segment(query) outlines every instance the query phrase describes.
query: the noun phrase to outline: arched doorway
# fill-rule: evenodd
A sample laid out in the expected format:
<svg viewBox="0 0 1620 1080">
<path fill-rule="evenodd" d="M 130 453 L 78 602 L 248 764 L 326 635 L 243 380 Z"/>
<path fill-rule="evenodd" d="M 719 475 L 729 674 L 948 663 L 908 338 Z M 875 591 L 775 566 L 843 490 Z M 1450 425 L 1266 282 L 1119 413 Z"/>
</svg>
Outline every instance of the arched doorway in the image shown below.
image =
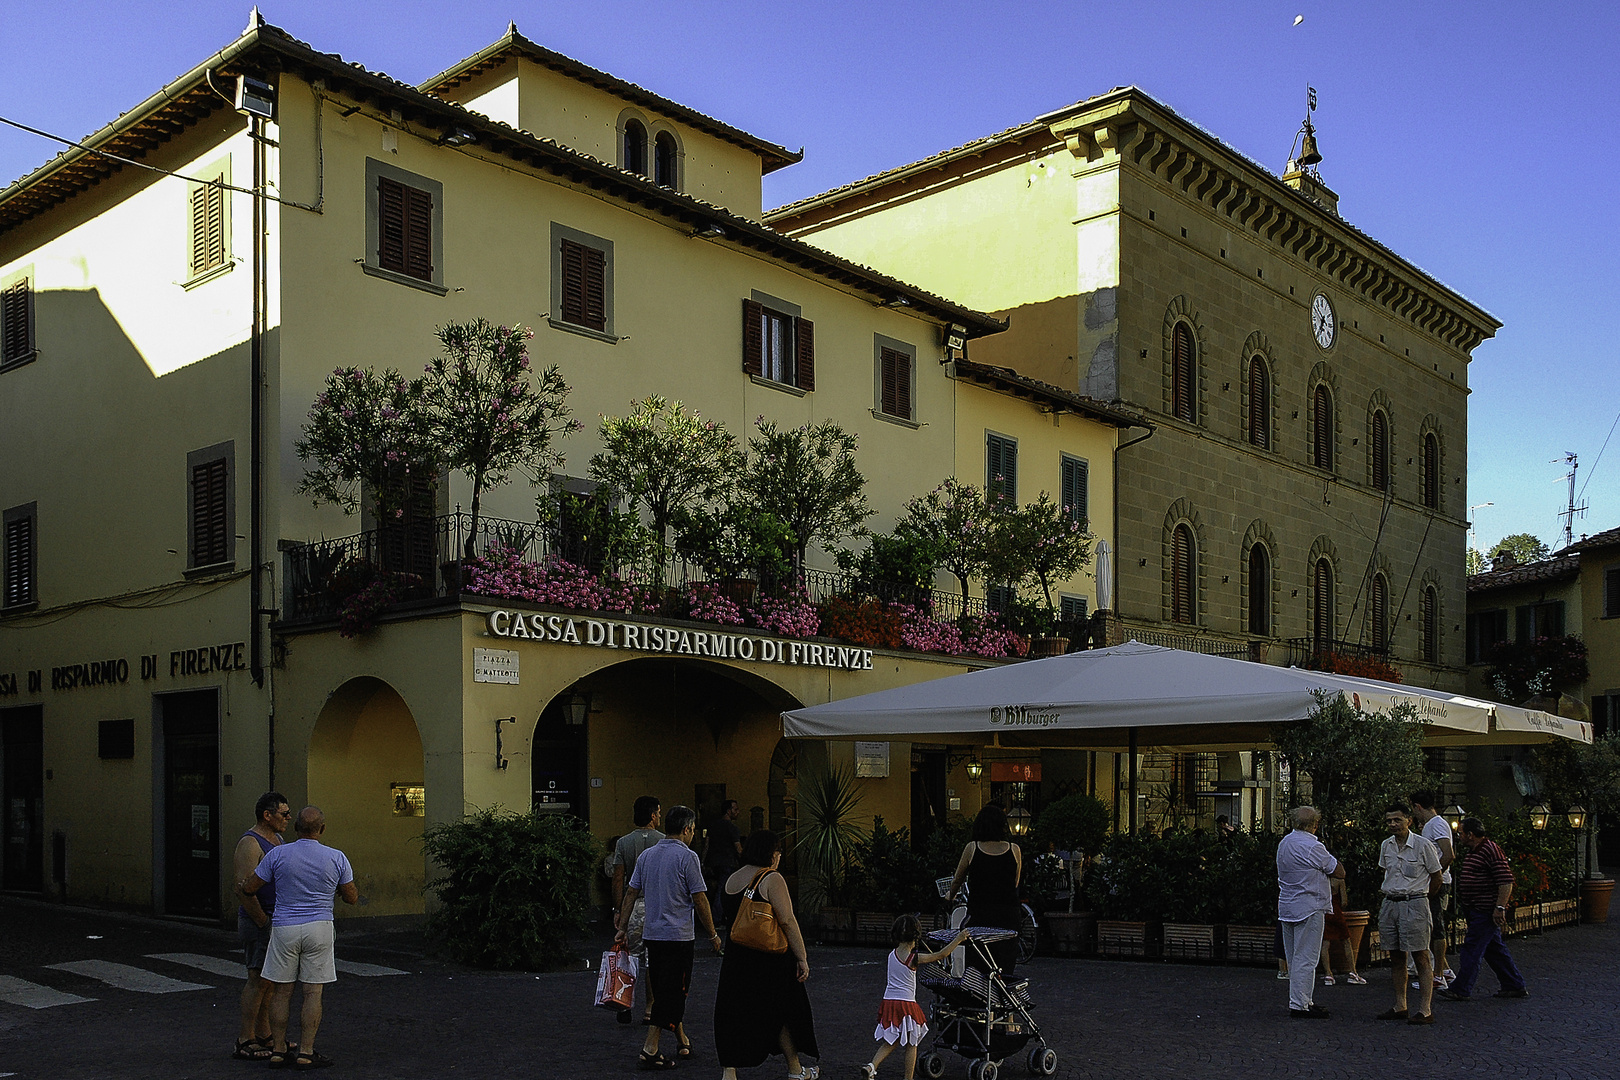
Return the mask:
<svg viewBox="0 0 1620 1080">
<path fill-rule="evenodd" d="M 367 915 L 414 914 L 423 912 L 424 858 L 420 844 L 424 822 L 425 804 L 423 744 L 412 712 L 399 694 L 384 681 L 366 676 L 348 681 L 326 701 L 311 735 L 308 760 L 308 798 L 324 810 L 328 823 L 325 841 L 344 851 L 352 863 Z"/>
</svg>

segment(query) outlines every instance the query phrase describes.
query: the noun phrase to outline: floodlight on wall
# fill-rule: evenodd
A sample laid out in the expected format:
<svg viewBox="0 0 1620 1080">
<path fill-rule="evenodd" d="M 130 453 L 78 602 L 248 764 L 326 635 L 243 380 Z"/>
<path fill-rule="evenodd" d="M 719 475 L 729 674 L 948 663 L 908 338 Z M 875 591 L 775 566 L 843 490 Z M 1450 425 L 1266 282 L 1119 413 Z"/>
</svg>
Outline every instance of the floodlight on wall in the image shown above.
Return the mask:
<svg viewBox="0 0 1620 1080">
<path fill-rule="evenodd" d="M 727 233 L 724 227 L 716 223 L 709 223 L 691 234 L 692 238 L 713 239 L 722 239 L 726 237 Z"/>
<path fill-rule="evenodd" d="M 945 349 L 953 353 L 962 353 L 965 349 L 967 327 L 961 324 L 951 323 L 943 329 L 942 342 Z"/>
<path fill-rule="evenodd" d="M 476 141 L 476 134 L 466 129 L 456 128 L 442 134 L 437 141 L 441 145 L 456 147 L 467 145 Z"/>
<path fill-rule="evenodd" d="M 1549 823 L 1551 816 L 1550 808 L 1543 802 L 1532 806 L 1528 812 L 1532 828 L 1538 831 L 1545 830 Z"/>
<path fill-rule="evenodd" d="M 247 75 L 241 75 L 238 80 L 233 102 L 235 109 L 260 120 L 272 120 L 274 116 L 275 102 L 275 89 L 270 83 Z"/>
</svg>

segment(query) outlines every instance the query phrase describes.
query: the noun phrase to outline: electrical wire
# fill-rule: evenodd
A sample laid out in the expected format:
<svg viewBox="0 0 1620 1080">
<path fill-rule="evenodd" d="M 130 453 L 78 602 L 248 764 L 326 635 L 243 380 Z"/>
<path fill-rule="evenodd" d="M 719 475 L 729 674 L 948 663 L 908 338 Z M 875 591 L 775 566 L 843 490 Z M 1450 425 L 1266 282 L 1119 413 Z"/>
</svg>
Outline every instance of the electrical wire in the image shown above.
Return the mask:
<svg viewBox="0 0 1620 1080">
<path fill-rule="evenodd" d="M 1615 422 L 1611 424 L 1611 428 L 1596 458 L 1589 468 L 1588 477 L 1576 498 L 1577 503 L 1582 500 L 1595 472 L 1596 465 L 1601 461 L 1604 452 L 1617 427 L 1620 426 L 1620 414 L 1617 414 Z"/>
</svg>

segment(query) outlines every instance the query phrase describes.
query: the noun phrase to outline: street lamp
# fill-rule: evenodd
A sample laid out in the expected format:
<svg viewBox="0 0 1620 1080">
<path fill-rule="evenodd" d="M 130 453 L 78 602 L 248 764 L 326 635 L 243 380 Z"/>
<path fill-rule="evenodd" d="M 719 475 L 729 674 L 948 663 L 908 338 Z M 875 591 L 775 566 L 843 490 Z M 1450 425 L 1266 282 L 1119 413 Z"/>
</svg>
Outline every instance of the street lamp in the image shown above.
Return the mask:
<svg viewBox="0 0 1620 1080">
<path fill-rule="evenodd" d="M 1021 806 L 1016 806 L 1007 815 L 1010 832 L 1016 836 L 1026 836 L 1030 830 L 1032 817 L 1029 811 Z"/>
<path fill-rule="evenodd" d="M 1543 831 L 1547 828 L 1551 817 L 1551 810 L 1545 802 L 1540 802 L 1529 809 L 1529 818 L 1534 830 Z"/>
<path fill-rule="evenodd" d="M 1461 824 L 1468 812 L 1458 803 L 1453 803 L 1450 807 L 1441 812 L 1441 816 L 1449 825 L 1454 836 L 1460 833 Z"/>
<path fill-rule="evenodd" d="M 1441 812 L 1441 816 L 1447 823 L 1451 829 L 1454 857 L 1462 822 L 1467 813 L 1460 803 L 1454 802 L 1451 806 Z M 1458 908 L 1457 895 L 1460 874 L 1453 874 L 1451 885 L 1451 915 L 1446 920 L 1446 938 L 1451 947 L 1455 948 L 1455 914 Z"/>
<path fill-rule="evenodd" d="M 1566 814 L 1566 818 L 1575 835 L 1574 866 L 1574 874 L 1578 883 L 1583 877 L 1582 867 L 1583 843 L 1583 830 L 1587 814 L 1586 810 L 1578 804 L 1569 808 Z"/>
<path fill-rule="evenodd" d="M 983 765 L 977 758 L 973 758 L 966 764 L 965 769 L 970 780 L 978 782 L 983 774 Z"/>
</svg>

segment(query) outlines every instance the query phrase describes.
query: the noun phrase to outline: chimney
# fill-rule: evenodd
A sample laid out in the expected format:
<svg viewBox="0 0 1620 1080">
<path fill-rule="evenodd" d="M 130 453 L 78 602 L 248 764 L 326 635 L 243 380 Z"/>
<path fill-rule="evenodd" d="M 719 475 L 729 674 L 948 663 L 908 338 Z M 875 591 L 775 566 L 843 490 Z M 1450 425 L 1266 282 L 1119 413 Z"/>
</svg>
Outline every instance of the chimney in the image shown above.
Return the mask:
<svg viewBox="0 0 1620 1080">
<path fill-rule="evenodd" d="M 1493 558 L 1492 571 L 1499 571 L 1511 569 L 1519 566 L 1518 561 L 1514 555 L 1508 551 L 1502 551 Z"/>
</svg>

